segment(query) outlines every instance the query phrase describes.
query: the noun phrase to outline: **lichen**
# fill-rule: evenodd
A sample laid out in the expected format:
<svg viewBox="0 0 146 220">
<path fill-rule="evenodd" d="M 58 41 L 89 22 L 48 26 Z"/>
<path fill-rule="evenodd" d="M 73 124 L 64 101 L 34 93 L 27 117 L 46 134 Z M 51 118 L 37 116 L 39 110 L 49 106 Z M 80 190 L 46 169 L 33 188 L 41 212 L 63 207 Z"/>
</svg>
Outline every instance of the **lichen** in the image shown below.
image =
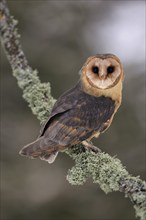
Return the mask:
<svg viewBox="0 0 146 220">
<path fill-rule="evenodd" d="M 119 181 L 121 177 L 129 176 L 128 175 L 128 173 L 121 163 L 120 160 L 114 157 L 114 158 L 110 156 L 106 153 L 100 153 L 98 156 L 92 153 L 90 157 L 89 156 L 89 161 L 88 166 L 92 176 L 93 180 L 94 183 L 98 183 L 103 191 L 106 193 L 113 191 L 118 191 L 119 189 Z M 98 168 L 95 167 L 95 163 L 96 164 Z"/>
<path fill-rule="evenodd" d="M 46 120 L 49 115 L 56 100 L 51 96 L 51 87 L 49 82 L 47 83 L 41 83 L 38 77 L 37 72 L 36 70 L 32 70 L 31 68 L 27 68 L 26 70 L 18 69 L 14 70 L 13 73 L 13 74 L 17 79 L 18 86 L 23 90 L 23 98 L 29 103 L 29 107 L 30 107 L 34 115 L 36 115 L 38 119 L 39 119 L 41 123 L 45 120 Z"/>
<path fill-rule="evenodd" d="M 13 72 L 13 76 L 16 77 L 18 85 L 23 91 L 24 89 L 24 93 L 28 91 L 27 90 L 25 91 L 26 88 L 29 88 L 33 86 L 33 85 L 37 85 L 40 84 L 40 80 L 39 79 L 37 70 L 33 70 L 30 68 L 24 69 L 26 70 L 19 68 L 17 70 L 16 68 Z"/>
<path fill-rule="evenodd" d="M 136 217 L 140 217 L 141 220 L 146 220 L 146 196 L 143 194 L 139 192 L 140 193 L 136 192 L 133 194 L 133 198 L 136 202 L 135 206 L 134 204 L 135 214 L 136 212 Z M 137 205 L 138 204 L 140 205 Z"/>
<path fill-rule="evenodd" d="M 78 145 L 65 151 L 70 156 L 75 160 L 75 166 L 71 168 L 68 172 L 67 179 L 71 185 L 80 185 L 84 184 L 89 177 L 93 177 L 93 182 L 99 184 L 100 188 L 106 193 L 114 191 L 120 191 L 125 193 L 125 197 L 129 197 L 134 205 L 135 212 L 137 217 L 140 217 L 141 220 L 146 220 L 146 183 L 139 178 L 139 176 L 135 177 L 131 176 L 126 169 L 122 164 L 120 160 L 114 157 L 112 157 L 106 153 L 102 152 L 97 154 L 91 151 L 85 151 L 82 145 Z"/>
<path fill-rule="evenodd" d="M 87 179 L 90 175 L 93 179 L 93 183 L 98 183 L 104 192 L 107 193 L 113 191 L 118 191 L 120 186 L 119 182 L 122 176 L 123 177 L 127 177 L 128 179 L 128 173 L 121 163 L 119 159 L 112 157 L 105 153 L 99 153 L 97 154 L 91 151 L 84 151 L 86 152 L 81 152 L 75 155 L 75 158 L 74 156 L 76 166 L 71 169 L 70 169 L 68 174 L 67 179 L 71 184 L 76 185 L 82 184 L 82 180 L 84 175 L 84 181 L 85 183 L 85 178 Z M 79 172 L 82 177 L 80 183 L 78 176 L 79 176 Z M 72 156 L 71 152 L 68 154 Z"/>
<path fill-rule="evenodd" d="M 86 181 L 87 178 L 89 178 L 88 173 L 86 169 L 82 169 L 81 167 L 76 164 L 72 169 L 68 170 L 68 176 L 67 174 L 66 178 L 69 182 L 70 184 L 75 185 L 83 185 Z"/>
</svg>

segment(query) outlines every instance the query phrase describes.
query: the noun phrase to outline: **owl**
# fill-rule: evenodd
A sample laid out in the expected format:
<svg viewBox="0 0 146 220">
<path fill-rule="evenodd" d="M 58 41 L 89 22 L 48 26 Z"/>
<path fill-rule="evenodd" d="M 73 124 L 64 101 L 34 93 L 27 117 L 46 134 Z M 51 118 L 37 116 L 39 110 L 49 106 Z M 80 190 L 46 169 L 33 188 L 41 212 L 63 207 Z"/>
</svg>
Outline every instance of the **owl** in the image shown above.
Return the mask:
<svg viewBox="0 0 146 220">
<path fill-rule="evenodd" d="M 118 109 L 121 103 L 122 95 L 122 87 L 124 74 L 122 65 L 118 57 L 112 54 L 97 54 L 97 55 L 89 57 L 82 67 L 80 71 L 80 78 L 76 85 L 72 88 L 61 95 L 55 104 L 50 115 L 47 120 L 42 127 L 40 132 L 40 136 L 33 142 L 22 148 L 20 152 L 21 155 L 26 156 L 30 158 L 39 158 L 48 162 L 51 163 L 54 161 L 59 151 L 61 151 L 74 145 L 82 143 L 88 148 L 92 148 L 93 145 L 90 144 L 90 140 L 94 137 L 98 137 L 102 133 L 110 126 L 114 116 Z"/>
</svg>

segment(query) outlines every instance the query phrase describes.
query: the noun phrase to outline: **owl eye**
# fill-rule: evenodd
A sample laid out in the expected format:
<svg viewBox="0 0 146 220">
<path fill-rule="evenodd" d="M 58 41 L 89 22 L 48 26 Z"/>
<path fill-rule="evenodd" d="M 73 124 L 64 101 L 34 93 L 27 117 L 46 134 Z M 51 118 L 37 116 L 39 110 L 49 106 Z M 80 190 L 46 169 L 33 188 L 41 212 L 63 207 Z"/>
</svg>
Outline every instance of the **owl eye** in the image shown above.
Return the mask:
<svg viewBox="0 0 146 220">
<path fill-rule="evenodd" d="M 100 69 L 96 66 L 95 65 L 92 69 L 93 73 L 98 74 L 99 70 Z"/>
<path fill-rule="evenodd" d="M 107 69 L 107 73 L 110 74 L 114 72 L 115 68 L 114 66 L 109 66 Z"/>
</svg>

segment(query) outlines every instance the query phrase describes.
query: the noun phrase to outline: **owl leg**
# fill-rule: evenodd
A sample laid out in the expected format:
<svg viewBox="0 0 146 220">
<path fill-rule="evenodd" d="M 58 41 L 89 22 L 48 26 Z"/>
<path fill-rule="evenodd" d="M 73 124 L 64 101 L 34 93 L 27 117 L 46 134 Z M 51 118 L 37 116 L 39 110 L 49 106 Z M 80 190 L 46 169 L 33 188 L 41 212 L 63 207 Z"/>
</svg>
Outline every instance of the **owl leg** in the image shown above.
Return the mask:
<svg viewBox="0 0 146 220">
<path fill-rule="evenodd" d="M 82 144 L 86 147 L 84 148 L 90 149 L 94 152 L 96 153 L 100 153 L 102 151 L 100 149 L 92 144 L 92 142 L 85 140 L 86 141 L 82 141 Z"/>
</svg>

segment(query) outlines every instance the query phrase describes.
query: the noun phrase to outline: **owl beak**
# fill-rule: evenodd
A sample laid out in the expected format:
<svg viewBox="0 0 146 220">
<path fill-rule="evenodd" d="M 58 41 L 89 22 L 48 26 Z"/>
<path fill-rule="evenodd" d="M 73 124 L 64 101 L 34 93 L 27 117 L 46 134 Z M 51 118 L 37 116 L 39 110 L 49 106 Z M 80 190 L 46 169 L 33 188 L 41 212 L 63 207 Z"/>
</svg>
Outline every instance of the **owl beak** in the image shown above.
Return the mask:
<svg viewBox="0 0 146 220">
<path fill-rule="evenodd" d="M 104 72 L 101 72 L 100 75 L 100 79 L 103 80 L 105 79 L 105 75 Z"/>
</svg>

